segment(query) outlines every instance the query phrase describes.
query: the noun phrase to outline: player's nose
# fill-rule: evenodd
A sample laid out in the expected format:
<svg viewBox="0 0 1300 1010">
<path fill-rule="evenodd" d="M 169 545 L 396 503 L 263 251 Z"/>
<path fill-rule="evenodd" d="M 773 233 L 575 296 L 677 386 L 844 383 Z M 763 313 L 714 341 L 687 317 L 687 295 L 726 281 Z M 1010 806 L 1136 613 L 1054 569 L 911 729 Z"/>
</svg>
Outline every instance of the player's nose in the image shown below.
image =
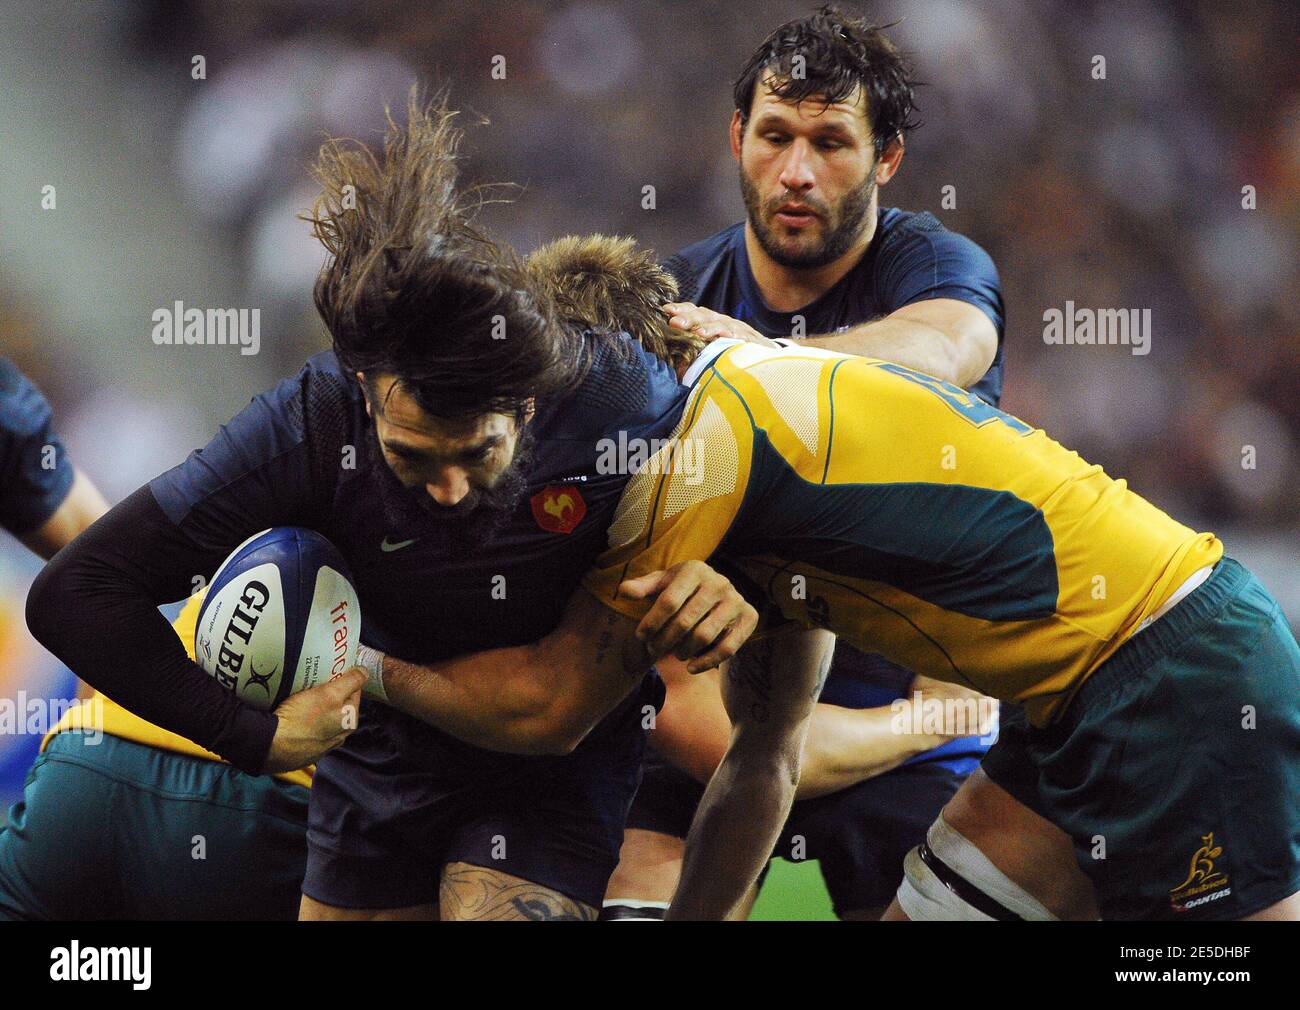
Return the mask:
<svg viewBox="0 0 1300 1010">
<path fill-rule="evenodd" d="M 788 190 L 797 192 L 809 189 L 814 185 L 815 179 L 811 164 L 812 147 L 805 138 L 797 138 L 790 144 L 785 153 L 778 181 Z"/>
<path fill-rule="evenodd" d="M 446 467 L 441 470 L 435 480 L 426 483 L 426 491 L 438 505 L 448 507 L 457 505 L 467 496 L 471 489 L 467 472 L 460 467 Z"/>
</svg>

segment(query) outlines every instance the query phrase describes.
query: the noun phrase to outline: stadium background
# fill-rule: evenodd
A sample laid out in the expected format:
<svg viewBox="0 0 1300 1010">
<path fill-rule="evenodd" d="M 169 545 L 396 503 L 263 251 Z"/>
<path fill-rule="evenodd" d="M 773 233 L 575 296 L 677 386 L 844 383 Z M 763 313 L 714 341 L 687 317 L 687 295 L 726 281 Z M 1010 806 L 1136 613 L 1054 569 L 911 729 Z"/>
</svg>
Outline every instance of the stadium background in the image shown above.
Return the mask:
<svg viewBox="0 0 1300 1010">
<path fill-rule="evenodd" d="M 353 3 L 338 0 L 6 3 L 0 35 L 0 347 L 46 391 L 74 459 L 114 501 L 201 444 L 222 420 L 325 343 L 309 292 L 321 255 L 297 216 L 313 197 L 304 167 L 325 132 L 375 139 L 385 101 L 399 105 L 411 80 L 449 85 L 454 105 L 491 120 L 467 136 L 467 176 L 522 184 L 512 204 L 486 208 L 486 221 L 522 250 L 565 232 L 627 232 L 664 254 L 740 219 L 743 211 L 726 137 L 732 76 L 765 33 L 813 4 L 754 0 L 710 4 L 589 2 Z M 1185 521 L 1219 532 L 1231 552 L 1256 569 L 1300 626 L 1300 480 L 1300 66 L 1294 3 L 893 0 L 864 6 L 918 62 L 922 121 L 882 203 L 931 213 L 986 247 L 1001 270 L 1007 307 L 1005 407 L 1047 430 Z M 37 562 L 6 538 L 0 544 L 0 699 L 70 697 L 75 680 L 26 636 L 21 603 Z M 231 347 L 155 347 L 150 314 L 179 300 L 187 306 L 261 309 L 261 353 L 250 357 Z M 1045 345 L 1042 314 L 1069 301 L 1083 307 L 1151 309 L 1153 349 Z M 777 868 L 758 914 L 817 917 L 830 911 L 810 866 Z M 17 796 L 40 737 L 20 733 L 0 735 L 0 801 Z M 192 79 L 194 56 L 205 58 L 206 79 Z M 1093 78 L 1094 56 L 1106 57 L 1106 79 Z M 1256 209 L 1243 208 L 1243 186 L 1254 187 Z M 55 208 L 42 208 L 44 186 L 54 186 Z M 505 79 L 492 77 L 493 57 L 504 57 Z M 1244 447 L 1254 446 L 1255 468 L 1242 467 Z"/>
</svg>

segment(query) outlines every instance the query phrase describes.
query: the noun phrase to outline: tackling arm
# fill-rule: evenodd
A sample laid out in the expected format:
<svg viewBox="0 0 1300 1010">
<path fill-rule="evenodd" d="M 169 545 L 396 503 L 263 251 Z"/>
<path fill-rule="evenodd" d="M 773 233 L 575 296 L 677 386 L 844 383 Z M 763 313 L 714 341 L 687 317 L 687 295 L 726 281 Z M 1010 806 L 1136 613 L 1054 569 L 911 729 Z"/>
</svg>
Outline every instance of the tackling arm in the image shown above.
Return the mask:
<svg viewBox="0 0 1300 1010">
<path fill-rule="evenodd" d="M 757 625 L 757 613 L 724 578 L 702 562 L 691 561 L 623 583 L 619 593 L 631 599 L 657 598 L 640 623 L 605 607 L 584 589 L 574 593 L 555 631 L 531 645 L 489 650 L 423 666 L 384 656 L 382 660 L 383 693 L 390 704 L 474 746 L 525 754 L 568 754 L 632 689 L 655 660 L 671 651 L 706 670 L 734 653 Z"/>
<path fill-rule="evenodd" d="M 800 756 L 812 713 L 829 669 L 832 639 L 828 635 L 779 635 L 753 643 L 733 660 L 723 676 L 723 695 L 733 727 L 728 749 L 705 791 L 687 838 L 681 880 L 666 918 L 723 920 L 733 916 L 768 860 L 793 802 L 799 778 Z"/>
<path fill-rule="evenodd" d="M 906 366 L 966 388 L 975 383 L 987 372 L 997 352 L 997 333 L 991 318 L 974 305 L 954 299 L 938 298 L 909 304 L 878 320 L 857 325 L 839 333 L 810 337 L 806 342 L 827 350 L 882 359 Z"/>
<path fill-rule="evenodd" d="M 819 702 L 814 709 L 802 755 L 800 777 L 795 799 L 802 800 L 828 795 L 894 769 L 912 757 L 943 744 L 950 736 L 895 732 L 896 714 L 892 705 L 858 709 Z M 668 688 L 667 699 L 649 740 L 666 759 L 705 785 L 719 765 L 728 746 L 730 729 L 717 670 L 692 677 L 680 665 L 670 661 L 658 664 Z M 807 650 L 814 661 L 821 657 L 815 649 Z M 827 634 L 823 632 L 803 632 L 810 635 Z"/>
</svg>

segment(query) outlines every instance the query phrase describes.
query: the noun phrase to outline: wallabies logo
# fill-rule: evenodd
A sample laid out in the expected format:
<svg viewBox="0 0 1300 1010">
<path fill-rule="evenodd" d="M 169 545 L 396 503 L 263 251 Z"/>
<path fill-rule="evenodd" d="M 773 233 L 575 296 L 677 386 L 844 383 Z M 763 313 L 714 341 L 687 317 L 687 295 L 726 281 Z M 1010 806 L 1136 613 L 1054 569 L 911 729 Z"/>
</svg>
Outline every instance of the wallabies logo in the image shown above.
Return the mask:
<svg viewBox="0 0 1300 1010">
<path fill-rule="evenodd" d="M 1179 886 L 1170 891 L 1171 906 L 1175 912 L 1184 912 L 1221 899 L 1231 894 L 1228 875 L 1216 869 L 1215 861 L 1221 859 L 1223 852 L 1222 846 L 1215 845 L 1213 831 L 1201 837 L 1202 844 L 1192 856 L 1187 877 Z"/>
</svg>

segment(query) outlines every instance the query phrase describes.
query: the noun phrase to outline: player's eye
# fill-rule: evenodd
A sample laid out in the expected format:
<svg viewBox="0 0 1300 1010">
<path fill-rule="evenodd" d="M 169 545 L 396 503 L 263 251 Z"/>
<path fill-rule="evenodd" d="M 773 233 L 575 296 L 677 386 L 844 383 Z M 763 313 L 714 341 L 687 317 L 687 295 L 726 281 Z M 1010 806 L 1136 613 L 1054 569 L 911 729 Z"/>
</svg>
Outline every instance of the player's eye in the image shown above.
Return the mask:
<svg viewBox="0 0 1300 1010">
<path fill-rule="evenodd" d="M 412 454 L 401 452 L 388 448 L 389 461 L 392 468 L 399 476 L 406 476 L 413 475 L 425 460 Z"/>
<path fill-rule="evenodd" d="M 824 140 L 818 142 L 818 147 L 823 150 L 832 151 L 837 150 L 845 146 L 843 143 L 833 140 Z"/>
<path fill-rule="evenodd" d="M 788 137 L 783 134 L 769 132 L 769 133 L 763 135 L 763 139 L 769 143 L 779 146 L 787 141 Z"/>
</svg>

